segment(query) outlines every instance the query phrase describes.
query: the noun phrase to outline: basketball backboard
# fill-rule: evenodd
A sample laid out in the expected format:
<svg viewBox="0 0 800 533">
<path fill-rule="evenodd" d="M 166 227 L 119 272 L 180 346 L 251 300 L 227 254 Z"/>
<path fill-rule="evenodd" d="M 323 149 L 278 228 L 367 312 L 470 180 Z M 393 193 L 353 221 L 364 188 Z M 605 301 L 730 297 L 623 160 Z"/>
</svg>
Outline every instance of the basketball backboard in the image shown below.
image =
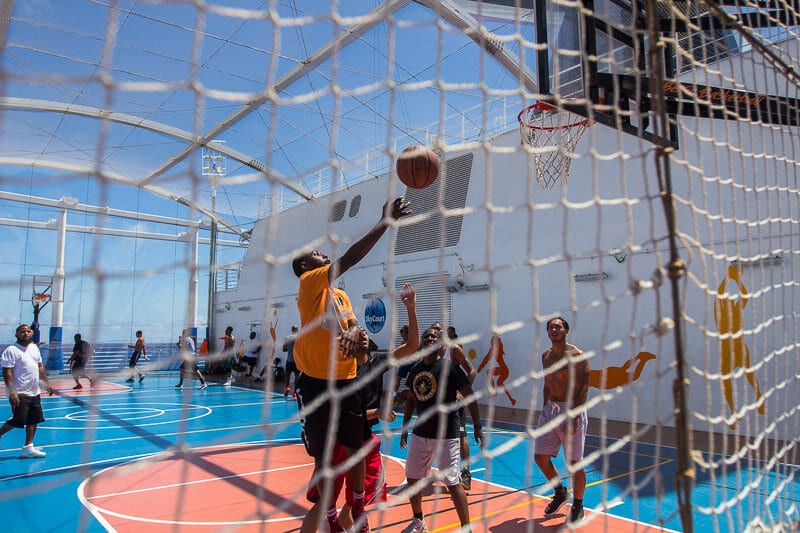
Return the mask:
<svg viewBox="0 0 800 533">
<path fill-rule="evenodd" d="M 784 24 L 788 8 L 780 3 L 766 3 L 756 12 L 738 9 L 735 0 L 721 0 L 710 7 L 703 3 L 629 0 L 589 0 L 582 3 L 583 9 L 578 10 L 572 4 L 543 0 L 534 0 L 537 20 L 547 20 L 546 24 L 536 24 L 536 41 L 539 46 L 537 50 L 537 67 L 539 90 L 546 95 L 541 100 L 573 113 L 660 145 L 678 148 L 677 115 L 730 120 L 756 120 L 766 124 L 798 126 L 797 114 L 791 112 L 800 102 L 792 98 L 751 92 L 732 87 L 719 87 L 702 83 L 704 71 L 689 76 L 699 63 L 710 64 L 724 60 L 750 46 L 750 36 Z M 663 102 L 663 109 L 669 119 L 663 132 L 653 132 L 655 100 Z M 722 19 L 729 16 L 739 24 L 736 28 Z M 656 12 L 648 15 L 648 6 L 652 6 Z M 659 47 L 651 46 L 657 38 Z"/>
<path fill-rule="evenodd" d="M 20 279 L 20 284 L 19 301 L 32 301 L 35 294 L 49 294 L 51 302 L 63 302 L 63 297 L 57 300 L 57 296 L 53 292 L 53 275 L 27 274 L 23 274 Z"/>
</svg>

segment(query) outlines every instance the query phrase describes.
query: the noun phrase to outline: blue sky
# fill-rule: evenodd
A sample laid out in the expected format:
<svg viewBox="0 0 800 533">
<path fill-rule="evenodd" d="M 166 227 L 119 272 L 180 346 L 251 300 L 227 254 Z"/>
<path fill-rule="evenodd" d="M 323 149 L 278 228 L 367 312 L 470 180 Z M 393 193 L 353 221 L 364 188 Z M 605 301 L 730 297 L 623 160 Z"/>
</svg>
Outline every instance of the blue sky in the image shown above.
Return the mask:
<svg viewBox="0 0 800 533">
<path fill-rule="evenodd" d="M 187 316 L 186 295 L 189 289 L 189 269 L 191 248 L 187 243 L 67 232 L 65 248 L 65 266 L 64 338 L 69 340 L 75 332 L 82 332 L 86 337 L 100 341 L 128 341 L 137 328 L 145 330 L 151 342 L 169 341 L 177 336 Z M 52 230 L 0 227 L 0 239 L 7 245 L 3 259 L 0 292 L 4 300 L 11 303 L 0 310 L 0 324 L 13 334 L 13 326 L 22 322 L 31 323 L 33 306 L 27 302 L 19 302 L 19 281 L 22 274 L 53 275 L 55 266 L 58 234 Z M 109 196 L 125 193 L 134 212 L 138 204 L 140 211 L 184 218 L 191 216 L 187 208 L 140 190 L 127 187 L 120 191 L 111 190 Z M 58 210 L 19 203 L 2 202 L 3 217 L 34 221 L 45 221 L 59 218 Z M 102 227 L 172 234 L 184 232 L 186 228 L 109 217 L 102 221 Z M 30 195 L 56 199 L 65 194 L 85 200 L 91 193 L 80 194 L 80 189 L 91 189 L 91 182 L 80 188 L 77 184 L 59 193 L 59 187 L 35 185 L 31 179 Z M 199 309 L 205 323 L 206 290 L 208 282 L 208 245 L 199 247 L 200 268 L 199 283 Z M 96 215 L 71 211 L 66 218 L 69 225 L 99 227 L 101 222 Z M 46 338 L 52 311 L 46 307 L 40 318 L 43 334 Z M 221 262 L 229 255 L 219 250 Z"/>
<path fill-rule="evenodd" d="M 201 172 L 201 152 L 197 149 L 161 172 L 153 173 L 189 145 L 179 136 L 204 134 L 295 69 L 346 26 L 361 23 L 378 1 L 330 3 L 314 1 L 278 2 L 246 0 L 207 3 L 203 12 L 196 5 L 121 1 L 113 8 L 103 2 L 42 0 L 15 1 L 1 60 L 5 97 L 46 100 L 61 105 L 81 106 L 81 112 L 37 111 L 15 106 L 0 110 L 0 190 L 56 199 L 70 195 L 87 204 L 195 220 L 207 217 L 183 204 L 210 209 L 211 187 Z M 524 98 L 518 82 L 468 39 L 425 8 L 412 2 L 276 95 L 233 120 L 219 136 L 230 147 L 276 171 L 298 187 L 319 194 L 314 186 L 331 178 L 331 160 L 341 167 L 340 183 L 351 183 L 388 168 L 395 148 L 430 141 L 432 135 L 455 126 L 475 137 L 485 134 L 506 105 L 512 121 Z M 126 341 L 141 327 L 151 342 L 172 341 L 186 322 L 190 247 L 184 243 L 71 233 L 67 234 L 64 339 L 79 330 L 97 342 Z M 7 244 L 0 273 L 0 296 L 9 303 L 0 312 L 0 329 L 10 341 L 15 324 L 31 321 L 31 304 L 19 301 L 19 277 L 23 274 L 52 274 L 55 265 L 56 231 L 0 226 L 0 238 Z M 226 159 L 227 173 L 217 191 L 217 212 L 233 225 L 248 230 L 264 202 L 281 188 L 270 178 L 231 158 Z M 514 50 L 533 39 L 530 14 L 515 16 L 522 24 L 511 24 L 484 7 L 484 21 Z M 67 223 L 174 234 L 186 229 L 71 212 Z M 58 217 L 57 210 L 0 201 L 0 218 L 42 222 Z M 102 109 L 161 124 L 171 129 L 159 132 L 84 115 Z M 208 246 L 200 246 L 198 325 L 205 325 Z M 217 260 L 220 265 L 240 259 L 241 249 L 219 248 Z M 148 187 L 185 200 L 178 202 L 147 191 Z M 45 336 L 51 315 L 47 310 L 40 317 Z M 282 194 L 297 201 L 299 197 L 283 188 Z M 115 179 L 127 180 L 137 186 L 117 184 Z"/>
</svg>

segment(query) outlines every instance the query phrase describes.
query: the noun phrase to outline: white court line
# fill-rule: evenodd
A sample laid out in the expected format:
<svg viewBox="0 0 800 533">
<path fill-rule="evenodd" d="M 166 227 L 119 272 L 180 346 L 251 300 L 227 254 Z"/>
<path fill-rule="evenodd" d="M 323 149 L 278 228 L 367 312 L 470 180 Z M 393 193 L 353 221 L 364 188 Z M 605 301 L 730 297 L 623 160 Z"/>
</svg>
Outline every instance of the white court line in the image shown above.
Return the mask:
<svg viewBox="0 0 800 533">
<path fill-rule="evenodd" d="M 66 443 L 56 443 L 44 445 L 39 447 L 48 449 L 72 446 L 81 446 L 92 445 L 102 443 L 127 441 L 137 439 L 144 439 L 156 437 L 161 438 L 173 436 L 186 435 L 188 432 L 171 432 L 167 433 L 152 434 L 148 436 L 134 435 L 126 437 L 122 437 L 103 439 L 97 439 L 90 441 L 81 441 Z M 193 430 L 189 433 L 194 434 L 220 432 L 229 432 L 233 430 L 260 428 L 267 426 L 281 425 L 284 422 L 275 422 L 266 424 L 260 423 L 245 425 Z M 296 438 L 274 439 L 269 442 L 295 442 L 300 439 Z M 11 452 L 19 450 L 17 447 L 4 450 L 0 450 L 0 452 L 7 451 Z M 39 432 L 47 428 L 39 428 Z M 241 443 L 231 443 L 232 446 Z M 161 453 L 157 451 L 151 453 Z"/>
<path fill-rule="evenodd" d="M 295 468 L 313 466 L 313 462 L 275 469 L 253 471 L 240 474 L 201 480 L 172 484 L 103 495 L 89 498 L 85 496 L 84 487 L 92 478 L 85 479 L 78 488 L 78 497 L 83 504 L 108 531 L 114 531 L 104 515 L 140 523 L 152 523 L 174 525 L 199 526 L 219 526 L 279 523 L 283 522 L 301 520 L 303 516 L 291 516 L 267 519 L 262 518 L 246 519 L 239 517 L 235 520 L 221 521 L 192 521 L 155 519 L 129 515 L 109 510 L 94 504 L 90 499 L 132 494 L 182 486 L 195 485 L 214 481 L 280 471 L 290 470 Z M 616 519 L 635 524 L 651 525 L 622 516 L 610 515 L 607 511 L 625 502 L 621 500 L 615 500 L 601 510 L 587 507 L 594 514 L 610 516 Z M 488 486 L 514 493 L 525 493 L 533 500 L 544 500 L 548 498 L 538 494 L 488 481 L 478 480 Z M 389 492 L 394 496 L 401 494 L 406 487 L 404 483 Z M 383 457 L 403 465 L 405 461 L 399 458 L 387 455 Z M 196 449 L 209 449 L 230 447 L 227 445 L 214 445 Z M 108 470 L 123 467 L 127 465 L 115 465 L 95 474 L 97 476 Z M 660 527 L 660 530 L 669 533 L 679 532 Z M 233 447 L 247 446 L 253 444 L 238 444 Z M 266 446 L 277 441 L 273 441 L 269 443 L 263 442 Z M 486 470 L 482 468 L 474 472 Z"/>
<path fill-rule="evenodd" d="M 163 454 L 173 454 L 179 451 L 176 447 L 171 449 L 157 451 L 146 453 L 122 456 L 99 460 L 73 464 L 66 466 L 42 470 L 6 477 L 2 477 L 2 481 L 8 481 L 33 477 L 38 477 L 70 470 L 81 470 L 92 466 L 105 464 L 111 462 L 131 462 L 139 459 L 152 457 Z M 295 443 L 300 439 L 294 438 L 288 438 L 284 439 L 275 439 L 268 441 L 263 440 L 257 441 L 251 441 L 242 443 L 218 444 L 210 447 L 245 446 L 260 445 L 267 445 L 285 443 Z M 45 447 L 49 448 L 67 446 L 90 444 L 107 441 L 88 441 L 89 442 L 49 445 Z M 127 440 L 137 438 L 144 438 L 139 436 L 120 439 L 106 439 L 108 441 Z M 222 428 L 214 431 L 220 431 L 237 428 Z M 178 435 L 178 433 L 173 434 L 165 434 L 166 436 L 173 435 Z M 192 449 L 197 450 L 204 448 L 198 447 Z M 9 451 L 18 450 L 17 448 L 7 450 Z M 252 427 L 261 427 L 261 425 L 256 425 Z"/>
<path fill-rule="evenodd" d="M 134 522 L 156 523 L 161 524 L 195 526 L 217 526 L 259 524 L 270 524 L 302 520 L 305 516 L 288 516 L 281 518 L 264 519 L 260 518 L 249 520 L 240 518 L 230 521 L 193 521 L 154 519 L 130 515 L 108 510 L 92 503 L 85 495 L 84 488 L 91 478 L 83 481 L 78 488 L 78 497 L 83 504 L 108 531 L 115 531 L 104 515 L 112 516 Z M 133 491 L 120 492 L 119 495 L 124 495 L 156 489 L 188 485 L 218 480 L 223 478 L 215 478 L 206 480 L 176 484 L 160 487 L 154 487 L 147 489 L 141 489 Z M 266 472 L 286 470 L 303 466 L 313 466 L 313 462 L 302 465 L 242 474 L 241 476 Z M 402 465 L 406 462 L 401 459 L 390 456 L 384 456 L 388 459 Z M 97 473 L 96 475 L 116 467 L 116 465 Z M 220 446 L 210 446 L 207 448 L 217 448 Z M 240 477 L 238 476 L 225 476 L 229 477 Z M 107 497 L 112 495 L 104 495 Z"/>
<path fill-rule="evenodd" d="M 146 488 L 99 495 L 88 497 L 87 500 L 99 498 L 104 498 L 154 491 L 170 488 L 195 485 L 222 480 L 237 478 L 241 478 L 273 472 L 277 472 L 299 468 L 314 467 L 314 462 L 309 463 L 297 464 L 292 466 L 274 469 L 265 469 L 235 474 L 219 477 L 215 477 L 199 480 L 168 484 L 169 485 L 159 485 Z M 128 465 L 116 465 L 121 469 Z"/>
<path fill-rule="evenodd" d="M 190 521 L 154 519 L 124 514 L 99 507 L 89 500 L 85 495 L 85 486 L 95 477 L 114 468 L 124 468 L 135 461 L 131 461 L 126 465 L 115 465 L 102 470 L 82 481 L 77 490 L 77 496 L 82 503 L 92 514 L 108 531 L 116 531 L 103 515 L 109 515 L 135 522 L 155 523 L 162 524 L 198 526 L 216 526 L 273 523 L 301 520 L 304 516 L 288 516 L 283 518 L 246 520 L 239 518 L 233 521 Z M 190 485 L 260 473 L 285 470 L 307 466 L 313 466 L 313 462 L 289 467 L 259 471 L 237 475 L 228 476 L 190 482 L 179 483 L 158 487 L 154 487 L 92 497 L 91 499 L 149 491 L 155 489 L 167 488 Z M 203 449 L 226 448 L 226 445 L 215 445 L 196 449 Z M 234 447 L 244 447 L 248 445 L 234 445 Z M 263 442 L 268 445 L 273 443 Z"/>
</svg>

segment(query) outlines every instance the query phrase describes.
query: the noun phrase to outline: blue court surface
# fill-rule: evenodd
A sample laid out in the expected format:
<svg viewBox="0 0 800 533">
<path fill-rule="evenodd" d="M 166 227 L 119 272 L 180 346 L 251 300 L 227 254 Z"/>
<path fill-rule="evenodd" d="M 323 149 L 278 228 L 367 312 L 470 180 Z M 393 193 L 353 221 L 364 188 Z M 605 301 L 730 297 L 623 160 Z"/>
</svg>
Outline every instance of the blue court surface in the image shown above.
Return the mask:
<svg viewBox="0 0 800 533">
<path fill-rule="evenodd" d="M 269 482 L 270 492 L 283 482 L 294 487 L 277 500 L 257 502 L 268 516 L 270 504 L 299 513 L 306 507 L 303 490 L 308 475 L 293 473 L 291 464 L 282 464 L 269 450 L 299 444 L 300 429 L 296 404 L 279 393 L 234 386 L 211 385 L 206 389 L 175 390 L 176 373 L 150 374 L 143 383 L 127 384 L 122 379 L 102 381 L 95 389 L 76 395 L 70 389 L 72 381 L 62 378 L 57 396 L 42 398 L 46 421 L 39 427 L 35 443 L 48 453 L 46 459 L 19 459 L 19 450 L 24 438 L 22 430 L 13 430 L 0 441 L 0 502 L 4 511 L 2 531 L 120 531 L 91 508 L 85 485 L 97 475 L 121 466 L 137 464 L 115 480 L 128 512 L 135 515 L 144 496 L 125 486 L 151 459 L 181 451 L 246 446 L 259 450 L 259 459 L 245 466 L 256 470 L 282 469 L 286 474 Z M 670 447 L 592 437 L 587 440 L 587 486 L 584 507 L 632 521 L 633 528 L 681 530 L 674 484 L 676 466 L 674 450 Z M 712 468 L 696 467 L 697 482 L 692 496 L 695 531 L 743 531 L 743 524 L 758 516 L 766 524 L 797 522 L 798 466 L 774 461 L 767 463 L 714 456 L 718 464 Z M 522 428 L 498 422 L 487 428 L 488 444 L 483 455 L 474 443 L 472 449 L 472 478 L 491 483 L 492 490 L 483 495 L 479 510 L 471 510 L 473 517 L 490 514 L 493 497 L 509 493 L 548 495 L 552 492 L 533 462 L 533 439 Z M 161 483 L 177 488 L 178 492 L 149 505 L 162 505 L 174 515 L 182 513 L 182 486 L 194 484 L 189 473 Z M 251 492 L 259 492 L 259 478 L 243 478 L 221 463 L 202 468 Z M 400 418 L 383 433 L 383 453 L 404 461 L 406 452 L 399 447 Z M 295 531 L 289 522 L 265 522 L 260 529 L 271 531 Z M 204 531 L 239 529 L 211 521 L 197 528 Z M 560 456 L 556 462 L 563 479 L 567 479 L 567 469 Z M 250 515 L 242 517 L 242 525 L 255 523 Z M 300 456 L 301 463 L 311 459 Z"/>
</svg>

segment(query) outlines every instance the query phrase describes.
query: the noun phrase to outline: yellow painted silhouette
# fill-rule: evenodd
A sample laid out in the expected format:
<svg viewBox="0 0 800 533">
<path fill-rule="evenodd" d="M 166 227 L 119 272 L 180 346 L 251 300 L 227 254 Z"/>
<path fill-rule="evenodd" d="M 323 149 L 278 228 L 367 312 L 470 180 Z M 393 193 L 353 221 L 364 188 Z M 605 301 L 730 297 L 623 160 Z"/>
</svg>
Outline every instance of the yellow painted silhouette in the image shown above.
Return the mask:
<svg viewBox="0 0 800 533">
<path fill-rule="evenodd" d="M 749 349 L 744 339 L 743 326 L 743 312 L 749 301 L 748 292 L 741 279 L 742 269 L 735 265 L 730 265 L 727 270 L 727 275 L 722 281 L 718 288 L 718 295 L 714 307 L 714 313 L 717 329 L 721 337 L 720 350 L 722 380 L 725 397 L 732 414 L 736 413 L 733 397 L 733 386 L 732 382 L 734 369 L 740 367 L 744 369 L 748 381 L 755 391 L 757 402 L 762 398 L 757 378 L 754 372 L 750 370 L 750 358 Z M 726 286 L 729 280 L 733 282 L 738 286 L 738 295 L 734 293 L 726 293 Z M 764 403 L 759 401 L 758 412 L 764 414 Z M 737 424 L 733 422 L 729 426 L 734 430 Z"/>
<path fill-rule="evenodd" d="M 497 335 L 492 335 L 490 342 L 490 347 L 476 371 L 479 372 L 490 363 L 497 363 L 488 367 L 486 373 L 490 397 L 497 396 L 497 389 L 502 390 L 508 398 L 512 406 L 516 404 L 516 401 L 510 394 L 504 383 L 510 374 L 510 370 L 504 359 L 504 347 L 501 338 Z"/>
<path fill-rule="evenodd" d="M 626 385 L 634 381 L 638 380 L 647 362 L 656 358 L 656 355 L 650 352 L 643 351 L 627 361 L 621 366 L 614 366 L 596 370 L 591 370 L 589 376 L 589 386 L 594 388 L 607 390 Z M 636 362 L 636 366 L 631 374 L 630 369 L 634 362 Z"/>
</svg>

